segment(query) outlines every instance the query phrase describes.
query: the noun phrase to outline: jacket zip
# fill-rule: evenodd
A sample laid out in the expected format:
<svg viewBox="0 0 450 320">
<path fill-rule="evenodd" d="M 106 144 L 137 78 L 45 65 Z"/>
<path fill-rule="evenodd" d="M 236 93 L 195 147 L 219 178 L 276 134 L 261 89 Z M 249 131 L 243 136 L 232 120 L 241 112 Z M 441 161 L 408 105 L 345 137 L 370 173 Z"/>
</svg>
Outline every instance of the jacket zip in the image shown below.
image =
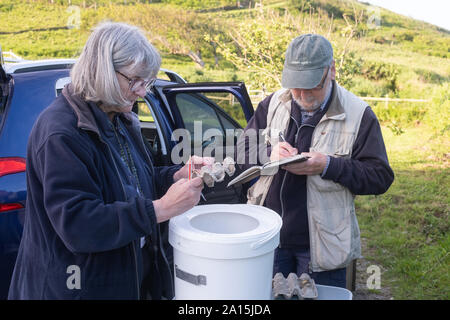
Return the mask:
<svg viewBox="0 0 450 320">
<path fill-rule="evenodd" d="M 140 300 L 140 292 L 139 279 L 138 270 L 137 261 L 137 257 L 135 245 L 135 241 L 132 241 L 132 245 L 133 253 L 135 264 L 136 284 L 137 301 L 138 300 Z"/>
<path fill-rule="evenodd" d="M 170 265 L 164 251 L 161 240 L 159 241 L 156 240 L 156 245 L 154 242 L 153 245 L 153 249 L 156 262 L 157 260 L 158 250 L 161 255 L 164 261 L 168 267 L 170 274 L 170 276 L 172 276 L 173 270 L 170 269 Z M 154 179 L 155 176 L 154 171 L 154 167 L 152 163 L 150 155 L 148 153 L 148 149 L 144 141 L 144 137 L 140 134 L 141 141 L 141 145 L 149 163 L 150 170 L 152 171 L 152 176 L 153 186 L 157 185 Z M 174 290 L 174 286 L 173 281 L 170 282 L 171 286 L 171 291 L 173 294 Z M 156 226 L 157 231 L 158 235 L 160 233 L 160 229 L 159 225 Z M 154 194 L 156 194 L 156 191 L 154 190 Z"/>
<path fill-rule="evenodd" d="M 285 182 L 286 176 L 287 176 L 287 172 L 285 170 L 285 172 L 281 186 L 279 196 L 280 201 L 281 205 L 281 218 L 283 218 L 284 214 L 284 208 L 282 194 Z M 295 136 L 294 142 L 296 143 L 299 132 L 300 128 L 301 130 L 301 125 L 299 128 L 298 122 L 291 116 L 289 117 L 293 120 L 297 127 L 297 132 Z"/>
<path fill-rule="evenodd" d="M 96 133 L 99 139 L 106 147 L 114 165 L 117 175 L 119 178 L 122 189 L 124 196 L 125 199 L 127 199 L 127 196 L 121 179 L 120 176 L 118 168 L 111 151 L 109 145 L 101 138 L 102 137 L 95 132 L 93 133 Z M 136 250 L 134 241 L 132 241 L 133 256 L 135 264 L 136 284 L 137 301 L 138 300 L 140 300 L 140 291 L 139 280 L 138 267 Z M 91 130 L 87 128 L 83 130 L 87 130 L 91 131 Z"/>
<path fill-rule="evenodd" d="M 282 194 L 283 196 L 283 190 L 287 174 L 287 170 L 286 172 L 285 170 L 284 175 L 280 189 L 279 196 L 281 207 L 281 217 L 283 220 L 284 212 L 284 208 L 283 199 Z M 296 144 L 297 137 L 300 129 L 300 128 L 298 125 L 297 121 L 291 116 L 290 117 L 295 123 L 297 127 L 297 132 L 294 140 Z M 281 248 L 281 240 L 278 247 Z"/>
<path fill-rule="evenodd" d="M 138 266 L 136 250 L 134 241 L 132 241 L 133 256 L 134 258 L 135 266 L 136 282 L 136 286 L 137 300 L 140 300 L 140 290 L 139 281 Z M 114 164 L 114 166 L 116 170 L 117 175 L 119 178 L 124 195 L 125 199 L 127 199 L 127 196 L 124 188 L 123 185 L 122 179 L 120 177 L 119 171 L 117 167 L 117 165 L 114 159 L 111 151 L 109 145 L 104 142 L 100 137 L 100 141 L 102 141 L 106 146 L 108 150 L 110 156 Z"/>
<path fill-rule="evenodd" d="M 284 211 L 283 196 L 282 198 L 286 177 L 288 172 L 286 170 L 285 172 L 280 189 L 279 196 L 281 207 L 281 217 L 282 219 L 284 215 Z M 306 124 L 303 124 L 299 126 L 297 121 L 291 116 L 289 117 L 293 120 L 297 127 L 297 132 L 296 132 L 294 140 L 295 144 L 297 144 L 297 140 L 299 132 L 302 127 L 309 126 L 314 128 L 315 126 L 310 125 Z M 280 243 L 278 247 L 281 248 L 281 240 Z"/>
<path fill-rule="evenodd" d="M 300 126 L 298 126 L 298 122 L 291 116 L 291 119 L 296 123 L 298 130 L 297 128 L 297 132 L 295 136 L 295 143 L 297 143 L 297 140 L 300 129 L 305 126 L 309 126 L 314 128 L 313 131 L 313 135 L 316 127 L 316 126 L 309 125 L 307 124 L 303 124 Z M 312 257 L 310 256 L 310 260 L 308 263 L 308 269 L 309 273 L 311 273 L 313 272 L 312 267 Z M 310 225 L 309 227 L 310 222 L 309 213 L 307 214 L 308 222 L 308 229 L 310 229 Z M 310 248 L 310 253 L 311 255 L 311 247 L 312 249 L 311 242 L 311 235 L 309 236 Z M 282 189 L 284 184 L 284 179 L 283 182 L 281 189 Z M 283 209 L 283 204 L 282 207 Z M 308 192 L 307 190 L 306 192 Z M 280 194 L 281 196 L 281 193 Z"/>
</svg>

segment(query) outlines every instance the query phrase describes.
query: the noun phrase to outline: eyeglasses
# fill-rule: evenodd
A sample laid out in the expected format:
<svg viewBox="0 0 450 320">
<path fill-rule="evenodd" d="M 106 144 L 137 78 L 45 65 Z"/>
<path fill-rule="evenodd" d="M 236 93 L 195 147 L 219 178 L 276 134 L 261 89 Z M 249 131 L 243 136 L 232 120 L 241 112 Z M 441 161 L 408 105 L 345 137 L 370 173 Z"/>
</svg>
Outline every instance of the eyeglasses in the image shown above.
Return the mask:
<svg viewBox="0 0 450 320">
<path fill-rule="evenodd" d="M 135 91 L 140 87 L 144 87 L 146 90 L 150 90 L 156 81 L 156 78 L 153 78 L 149 80 L 137 79 L 132 79 L 128 77 L 122 73 L 116 70 L 116 72 L 128 80 L 129 84 L 129 88 L 128 89 L 134 92 Z"/>
<path fill-rule="evenodd" d="M 320 83 L 315 87 L 310 90 L 322 90 L 324 87 L 325 81 L 328 75 L 330 68 L 331 67 L 327 67 L 327 71 L 323 77 Z"/>
</svg>

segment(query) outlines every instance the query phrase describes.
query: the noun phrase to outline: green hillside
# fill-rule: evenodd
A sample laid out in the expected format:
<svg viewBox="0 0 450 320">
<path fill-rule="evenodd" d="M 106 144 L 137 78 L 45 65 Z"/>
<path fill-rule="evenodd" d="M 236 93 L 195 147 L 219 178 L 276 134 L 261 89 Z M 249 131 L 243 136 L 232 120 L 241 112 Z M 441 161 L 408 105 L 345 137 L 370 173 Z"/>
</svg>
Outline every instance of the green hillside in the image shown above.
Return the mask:
<svg viewBox="0 0 450 320">
<path fill-rule="evenodd" d="M 367 244 L 363 255 L 384 267 L 382 285 L 389 286 L 395 299 L 450 299 L 449 219 L 450 97 L 450 31 L 362 3 L 350 0 L 269 0 L 265 1 L 207 0 L 116 1 L 104 0 L 35 0 L 21 1 L 1 0 L 0 5 L 0 44 L 4 51 L 12 51 L 26 59 L 77 57 L 81 50 L 93 26 L 103 20 L 124 21 L 141 27 L 163 56 L 163 67 L 176 71 L 190 82 L 244 80 L 248 88 L 262 90 L 268 94 L 279 87 L 285 49 L 293 38 L 304 33 L 319 33 L 330 39 L 334 48 L 339 83 L 356 94 L 366 97 L 422 100 L 418 101 L 387 101 L 368 100 L 381 122 L 390 161 L 396 174 L 396 179 L 390 190 L 382 196 L 357 197 L 357 207 L 362 236 Z"/>
</svg>

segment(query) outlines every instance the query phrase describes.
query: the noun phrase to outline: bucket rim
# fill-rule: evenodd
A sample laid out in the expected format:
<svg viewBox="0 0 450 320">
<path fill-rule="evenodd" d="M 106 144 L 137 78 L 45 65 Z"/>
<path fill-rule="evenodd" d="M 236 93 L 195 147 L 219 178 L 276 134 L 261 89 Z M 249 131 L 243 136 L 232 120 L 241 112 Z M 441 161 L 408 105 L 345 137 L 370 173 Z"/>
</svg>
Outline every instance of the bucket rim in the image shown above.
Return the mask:
<svg viewBox="0 0 450 320">
<path fill-rule="evenodd" d="M 210 204 L 206 205 L 197 206 L 176 217 L 170 219 L 169 230 L 178 236 L 192 241 L 196 241 L 214 243 L 226 243 L 233 244 L 253 242 L 279 232 L 282 225 L 282 220 L 278 213 L 270 209 L 261 206 L 246 204 Z M 189 222 L 194 218 L 203 214 L 213 213 L 214 212 L 229 212 L 246 215 L 255 218 L 259 223 L 258 227 L 249 231 L 238 233 L 214 233 L 205 231 L 192 227 Z M 250 211 L 241 211 L 249 208 L 252 207 L 258 212 Z"/>
</svg>

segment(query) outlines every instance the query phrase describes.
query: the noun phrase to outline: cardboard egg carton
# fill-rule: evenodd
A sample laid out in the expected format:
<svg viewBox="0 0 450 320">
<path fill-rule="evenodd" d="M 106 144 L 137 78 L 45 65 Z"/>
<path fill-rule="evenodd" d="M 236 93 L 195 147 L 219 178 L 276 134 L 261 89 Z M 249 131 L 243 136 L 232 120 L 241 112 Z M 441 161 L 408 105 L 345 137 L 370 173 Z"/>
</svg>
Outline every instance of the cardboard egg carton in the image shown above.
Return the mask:
<svg viewBox="0 0 450 320">
<path fill-rule="evenodd" d="M 282 273 L 277 273 L 274 277 L 272 282 L 273 298 L 276 299 L 287 299 L 285 300 L 297 299 L 301 300 L 308 299 L 318 299 L 318 291 L 314 281 L 308 274 L 304 273 L 299 277 L 294 273 L 290 273 L 286 279 Z"/>
<path fill-rule="evenodd" d="M 223 181 L 227 173 L 230 176 L 234 175 L 235 171 L 235 161 L 230 157 L 226 157 L 222 163 L 216 162 L 211 166 L 204 166 L 200 169 L 193 170 L 192 175 L 193 178 L 197 177 L 201 177 L 206 185 L 209 187 L 213 187 L 216 182 L 218 183 Z"/>
</svg>

